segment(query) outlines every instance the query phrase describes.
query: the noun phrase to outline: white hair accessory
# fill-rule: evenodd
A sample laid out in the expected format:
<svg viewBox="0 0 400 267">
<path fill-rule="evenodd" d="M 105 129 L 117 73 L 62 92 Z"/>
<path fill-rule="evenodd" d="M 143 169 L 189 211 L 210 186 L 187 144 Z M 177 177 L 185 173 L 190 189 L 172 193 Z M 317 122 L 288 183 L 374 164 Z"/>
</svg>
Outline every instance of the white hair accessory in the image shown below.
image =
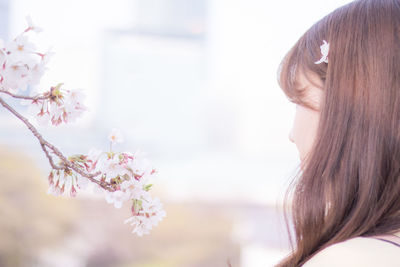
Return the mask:
<svg viewBox="0 0 400 267">
<path fill-rule="evenodd" d="M 325 41 L 327 40 L 323 40 L 323 44 L 320 47 L 321 52 L 322 56 L 320 60 L 316 62 L 315 63 L 315 64 L 319 64 L 323 62 L 328 63 L 329 44 L 329 43 Z"/>
</svg>

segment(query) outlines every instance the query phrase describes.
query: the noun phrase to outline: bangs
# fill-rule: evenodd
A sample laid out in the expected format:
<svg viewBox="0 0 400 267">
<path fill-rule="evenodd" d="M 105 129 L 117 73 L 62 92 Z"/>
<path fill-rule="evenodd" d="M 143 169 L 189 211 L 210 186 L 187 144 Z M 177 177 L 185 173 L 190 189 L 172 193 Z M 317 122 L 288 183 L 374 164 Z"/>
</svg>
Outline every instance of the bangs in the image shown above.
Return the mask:
<svg viewBox="0 0 400 267">
<path fill-rule="evenodd" d="M 314 40 L 317 38 L 309 38 L 313 31 L 309 31 L 299 39 L 299 40 L 291 50 L 286 54 L 281 63 L 278 70 L 278 83 L 290 102 L 316 110 L 315 109 L 312 104 L 307 98 L 307 85 L 300 81 L 300 76 L 304 77 L 307 83 L 322 89 L 321 86 L 311 79 L 311 74 L 316 74 L 323 83 L 325 82 L 327 64 L 315 64 L 315 62 L 320 56 L 320 49 L 319 44 Z"/>
<path fill-rule="evenodd" d="M 298 60 L 295 60 L 296 56 L 294 54 L 293 48 L 285 57 L 281 63 L 278 74 L 278 81 L 279 85 L 287 97 L 290 102 L 300 105 L 305 106 L 309 106 L 305 100 L 305 91 L 307 89 L 301 86 L 298 80 L 300 73 L 305 71 L 299 70 L 303 68 L 299 65 Z"/>
</svg>

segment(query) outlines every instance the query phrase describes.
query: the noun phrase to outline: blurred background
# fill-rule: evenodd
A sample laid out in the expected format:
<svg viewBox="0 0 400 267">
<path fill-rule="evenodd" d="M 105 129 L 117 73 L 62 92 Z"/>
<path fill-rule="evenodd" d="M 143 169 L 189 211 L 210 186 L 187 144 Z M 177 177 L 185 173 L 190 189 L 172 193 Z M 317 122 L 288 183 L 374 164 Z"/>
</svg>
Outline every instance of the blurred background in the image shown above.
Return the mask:
<svg viewBox="0 0 400 267">
<path fill-rule="evenodd" d="M 93 147 L 104 150 L 108 148 L 107 135 L 113 127 L 121 129 L 126 141 L 115 148 L 122 151 L 143 151 L 159 172 L 152 191 L 163 203 L 168 216 L 148 236 L 138 237 L 130 232 L 131 228 L 122 223 L 129 216 L 129 206 L 117 210 L 102 199 L 85 194 L 72 199 L 47 196 L 47 177 L 50 167 L 39 145 L 22 123 L 0 107 L 0 266 L 130 266 L 134 267 L 173 266 L 238 266 L 246 267 L 272 266 L 289 252 L 288 239 L 282 213 L 282 203 L 285 191 L 296 172 L 299 161 L 296 148 L 288 139 L 295 109 L 287 100 L 277 84 L 277 69 L 282 58 L 299 37 L 316 21 L 349 0 L 305 1 L 286 0 L 278 1 L 252 0 L 64 0 L 0 0 L 0 38 L 6 40 L 14 37 L 26 28 L 25 16 L 30 14 L 35 24 L 45 29 L 34 40 L 45 51 L 52 46 L 55 53 L 41 84 L 44 89 L 63 81 L 65 88 L 85 89 L 89 111 L 75 124 L 55 128 L 39 127 L 44 136 L 66 154 L 85 154 Z"/>
</svg>

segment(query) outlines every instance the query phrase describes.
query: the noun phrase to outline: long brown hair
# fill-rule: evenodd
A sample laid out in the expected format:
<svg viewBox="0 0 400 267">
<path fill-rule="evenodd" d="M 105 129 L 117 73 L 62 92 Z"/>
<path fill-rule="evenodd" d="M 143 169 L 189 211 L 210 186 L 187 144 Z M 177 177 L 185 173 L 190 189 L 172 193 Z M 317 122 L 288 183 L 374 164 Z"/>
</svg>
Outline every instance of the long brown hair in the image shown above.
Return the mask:
<svg viewBox="0 0 400 267">
<path fill-rule="evenodd" d="M 297 80 L 300 75 L 317 76 L 323 83 L 323 97 L 320 107 L 320 121 L 316 139 L 306 159 L 306 163 L 286 193 L 285 202 L 285 218 L 290 237 L 289 216 L 294 226 L 294 241 L 291 237 L 292 252 L 278 266 L 300 266 L 318 252 L 330 245 L 358 236 L 369 236 L 398 232 L 400 227 L 400 2 L 396 0 L 358 0 L 337 9 L 313 25 L 299 40 L 283 59 L 279 71 L 279 84 L 291 102 L 310 107 L 304 97 L 306 88 L 300 88 Z M 330 44 L 328 63 L 315 64 L 321 57 L 320 46 L 325 39 Z"/>
</svg>

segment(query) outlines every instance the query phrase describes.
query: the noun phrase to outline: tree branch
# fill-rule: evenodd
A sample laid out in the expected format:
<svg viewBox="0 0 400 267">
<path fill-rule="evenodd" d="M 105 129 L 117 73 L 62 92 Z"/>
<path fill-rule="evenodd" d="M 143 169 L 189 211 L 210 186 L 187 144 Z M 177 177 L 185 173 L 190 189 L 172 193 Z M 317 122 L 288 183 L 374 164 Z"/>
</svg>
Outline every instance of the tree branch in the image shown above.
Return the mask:
<svg viewBox="0 0 400 267">
<path fill-rule="evenodd" d="M 14 109 L 9 105 L 0 97 L 0 104 L 8 110 L 25 124 L 27 127 L 38 140 L 43 150 L 47 157 L 52 168 L 58 170 L 69 168 L 73 170 L 82 176 L 88 179 L 92 182 L 97 184 L 104 189 L 111 192 L 115 191 L 111 184 L 107 183 L 108 182 L 99 181 L 93 178 L 101 174 L 99 171 L 93 174 L 88 173 L 82 170 L 81 167 L 68 160 L 56 147 L 44 139 L 34 126 L 23 116 Z M 63 166 L 57 166 L 54 162 L 47 148 L 49 148 L 52 152 L 54 154 L 61 160 Z"/>
<path fill-rule="evenodd" d="M 46 155 L 46 156 L 48 159 L 50 164 L 53 169 L 60 170 L 64 169 L 65 168 L 55 165 L 51 156 L 49 152 L 48 152 L 46 147 L 45 144 L 41 143 L 40 144 L 42 148 L 42 149 Z"/>
<path fill-rule="evenodd" d="M 35 101 L 36 100 L 44 100 L 50 98 L 50 96 L 49 94 L 33 96 L 34 97 L 29 96 L 19 95 L 14 94 L 6 90 L 2 89 L 0 89 L 0 93 L 3 93 L 9 95 L 14 98 L 20 99 L 31 100 Z"/>
</svg>

